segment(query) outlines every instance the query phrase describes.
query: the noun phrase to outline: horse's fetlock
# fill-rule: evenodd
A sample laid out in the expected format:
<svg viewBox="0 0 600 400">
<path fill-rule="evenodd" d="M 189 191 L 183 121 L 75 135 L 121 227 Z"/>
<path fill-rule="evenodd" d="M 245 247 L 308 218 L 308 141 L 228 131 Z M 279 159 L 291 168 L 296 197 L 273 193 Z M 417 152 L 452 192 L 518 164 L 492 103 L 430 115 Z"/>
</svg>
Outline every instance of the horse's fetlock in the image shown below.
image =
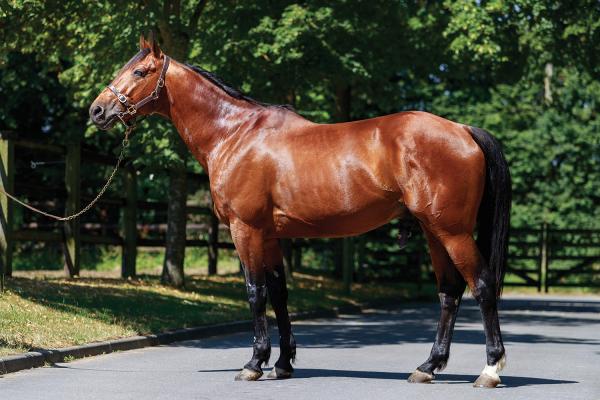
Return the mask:
<svg viewBox="0 0 600 400">
<path fill-rule="evenodd" d="M 449 353 L 444 351 L 438 350 L 436 351 L 431 353 L 430 358 L 431 362 L 436 365 L 443 364 L 447 363 L 447 362 L 449 358 Z"/>
<path fill-rule="evenodd" d="M 280 349 L 281 357 L 290 360 L 294 363 L 296 356 L 296 342 L 294 337 L 291 333 L 287 336 L 280 336 Z"/>
<path fill-rule="evenodd" d="M 268 363 L 270 358 L 271 350 L 271 342 L 269 338 L 256 339 L 253 346 L 254 352 L 254 358 L 263 362 Z"/>
<path fill-rule="evenodd" d="M 488 364 L 490 365 L 494 365 L 498 363 L 502 358 L 505 354 L 505 349 L 504 347 L 501 343 L 499 346 L 491 348 L 487 351 L 487 356 Z"/>
</svg>

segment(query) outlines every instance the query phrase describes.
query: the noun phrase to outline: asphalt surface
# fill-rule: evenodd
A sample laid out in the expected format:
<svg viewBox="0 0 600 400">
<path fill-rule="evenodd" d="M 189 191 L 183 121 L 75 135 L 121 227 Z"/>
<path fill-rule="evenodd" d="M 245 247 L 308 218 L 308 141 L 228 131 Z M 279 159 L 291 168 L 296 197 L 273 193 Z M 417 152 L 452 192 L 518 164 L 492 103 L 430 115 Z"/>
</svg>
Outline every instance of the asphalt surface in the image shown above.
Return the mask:
<svg viewBox="0 0 600 400">
<path fill-rule="evenodd" d="M 362 315 L 350 315 L 332 320 L 303 321 L 293 325 L 299 346 L 295 377 L 289 380 L 276 381 L 263 378 L 257 382 L 234 382 L 234 376 L 251 355 L 251 334 L 239 334 L 106 355 L 7 375 L 0 377 L 0 398 L 13 400 L 38 399 L 171 399 L 423 399 L 545 399 L 600 399 L 600 297 L 507 297 L 502 302 L 501 319 L 508 359 L 507 367 L 501 374 L 503 384 L 497 389 L 476 389 L 471 386 L 485 364 L 484 340 L 478 309 L 471 299 L 465 301 L 459 314 L 450 361 L 446 370 L 438 375 L 433 385 L 406 383 L 407 376 L 428 356 L 438 317 L 438 304 L 405 304 L 393 310 L 374 310 Z M 275 347 L 272 362 L 279 352 Z"/>
</svg>

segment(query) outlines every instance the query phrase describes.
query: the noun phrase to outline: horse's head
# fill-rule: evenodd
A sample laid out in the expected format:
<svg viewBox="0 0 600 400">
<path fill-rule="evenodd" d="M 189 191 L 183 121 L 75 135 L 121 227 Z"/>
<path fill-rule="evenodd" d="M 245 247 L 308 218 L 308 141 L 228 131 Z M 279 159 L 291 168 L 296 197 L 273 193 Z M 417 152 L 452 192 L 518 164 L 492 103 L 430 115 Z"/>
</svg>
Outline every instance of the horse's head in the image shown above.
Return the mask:
<svg viewBox="0 0 600 400">
<path fill-rule="evenodd" d="M 91 120 L 99 128 L 105 130 L 111 129 L 119 119 L 127 126 L 131 125 L 136 116 L 150 114 L 157 111 L 158 100 L 165 82 L 166 73 L 169 65 L 169 57 L 163 54 L 153 36 L 147 41 L 142 34 L 140 38 L 140 51 L 122 68 L 109 86 L 101 92 L 92 104 L 89 110 Z"/>
</svg>

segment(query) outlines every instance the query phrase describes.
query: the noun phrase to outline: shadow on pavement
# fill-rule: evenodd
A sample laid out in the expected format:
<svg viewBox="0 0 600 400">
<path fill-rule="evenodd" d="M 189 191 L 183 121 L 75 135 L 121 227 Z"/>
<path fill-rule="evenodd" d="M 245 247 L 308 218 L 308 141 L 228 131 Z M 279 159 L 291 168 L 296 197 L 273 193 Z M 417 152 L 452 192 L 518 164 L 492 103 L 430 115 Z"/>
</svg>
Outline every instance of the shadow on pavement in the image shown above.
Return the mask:
<svg viewBox="0 0 600 400">
<path fill-rule="evenodd" d="M 294 374 L 293 380 L 317 378 L 347 378 L 370 379 L 399 380 L 406 381 L 410 374 L 406 373 L 394 372 L 342 370 L 310 368 L 297 368 Z M 513 376 L 502 376 L 502 381 L 503 387 L 518 387 L 536 385 L 569 384 L 574 384 L 580 382 L 567 380 Z M 433 384 L 468 384 L 473 382 L 477 379 L 477 375 L 445 374 L 438 374 Z M 239 369 L 210 369 L 208 370 L 199 370 L 200 373 L 237 372 Z M 265 371 L 269 371 L 268 367 Z"/>
<path fill-rule="evenodd" d="M 386 345 L 416 343 L 432 343 L 435 335 L 440 307 L 436 304 L 405 304 L 402 308 L 389 310 L 378 310 L 358 316 L 347 315 L 333 322 L 326 320 L 294 323 L 294 332 L 299 346 L 307 348 L 357 348 L 372 345 Z M 600 337 L 595 336 L 579 337 L 565 337 L 547 333 L 553 331 L 544 327 L 568 326 L 572 327 L 597 325 L 600 330 L 600 301 L 585 301 L 534 299 L 504 299 L 502 302 L 501 323 L 505 328 L 503 334 L 505 343 L 523 343 L 527 344 L 544 343 L 582 345 L 600 345 Z M 467 299 L 459 313 L 453 343 L 480 344 L 485 343 L 479 310 L 473 299 Z M 248 335 L 241 334 L 213 340 L 209 339 L 195 342 L 185 342 L 173 345 L 178 346 L 204 348 L 230 348 L 251 346 L 251 336 L 249 331 Z M 509 329 L 513 325 L 536 326 L 535 331 L 518 333 Z M 272 336 L 277 337 L 274 330 Z"/>
</svg>

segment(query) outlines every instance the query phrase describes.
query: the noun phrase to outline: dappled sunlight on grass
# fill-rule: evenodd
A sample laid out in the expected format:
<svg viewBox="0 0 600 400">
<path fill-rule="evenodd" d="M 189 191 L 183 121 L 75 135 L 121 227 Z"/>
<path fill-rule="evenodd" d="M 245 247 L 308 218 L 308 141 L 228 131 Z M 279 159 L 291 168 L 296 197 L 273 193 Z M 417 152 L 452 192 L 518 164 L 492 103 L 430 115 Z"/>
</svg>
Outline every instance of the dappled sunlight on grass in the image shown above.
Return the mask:
<svg viewBox="0 0 600 400">
<path fill-rule="evenodd" d="M 19 273 L 17 277 L 8 280 L 6 292 L 0 295 L 0 355 L 22 352 L 34 348 L 61 347 L 177 328 L 205 325 L 250 318 L 243 279 L 239 273 L 228 275 L 211 276 L 197 275 L 187 276 L 186 289 L 177 289 L 161 285 L 157 276 L 144 275 L 132 280 L 116 279 L 112 273 L 101 274 L 97 273 L 91 278 L 65 279 L 37 271 L 29 273 Z M 289 305 L 292 312 L 312 310 L 385 299 L 401 301 L 415 291 L 409 287 L 396 284 L 354 285 L 352 295 L 344 294 L 342 284 L 327 277 L 296 273 L 290 285 Z"/>
</svg>

